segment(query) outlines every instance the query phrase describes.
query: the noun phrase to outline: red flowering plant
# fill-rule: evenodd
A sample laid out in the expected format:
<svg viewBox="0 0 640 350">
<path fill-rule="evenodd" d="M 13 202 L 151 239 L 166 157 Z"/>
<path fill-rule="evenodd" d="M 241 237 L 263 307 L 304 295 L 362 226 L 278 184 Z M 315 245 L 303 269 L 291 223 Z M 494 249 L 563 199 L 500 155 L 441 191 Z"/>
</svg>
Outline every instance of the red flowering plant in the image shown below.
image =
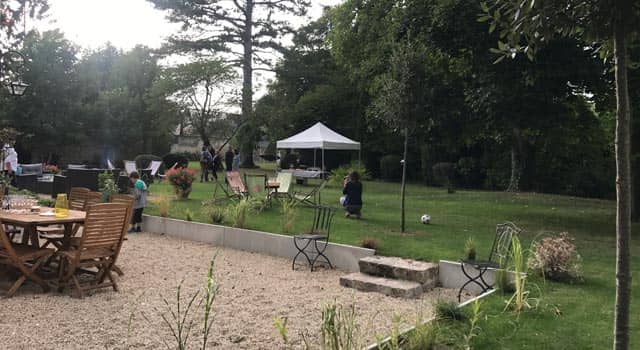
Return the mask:
<svg viewBox="0 0 640 350">
<path fill-rule="evenodd" d="M 170 184 L 174 187 L 174 191 L 178 198 L 184 199 L 188 198 L 192 188 L 192 184 L 195 178 L 195 174 L 193 170 L 186 168 L 177 168 L 175 169 L 169 169 L 165 174 Z"/>
</svg>

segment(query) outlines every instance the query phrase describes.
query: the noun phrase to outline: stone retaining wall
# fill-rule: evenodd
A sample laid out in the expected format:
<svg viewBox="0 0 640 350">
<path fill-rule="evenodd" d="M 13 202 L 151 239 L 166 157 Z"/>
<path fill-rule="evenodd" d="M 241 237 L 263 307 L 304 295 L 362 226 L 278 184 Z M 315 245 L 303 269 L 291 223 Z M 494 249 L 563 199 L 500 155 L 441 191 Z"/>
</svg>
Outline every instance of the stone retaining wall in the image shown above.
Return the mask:
<svg viewBox="0 0 640 350">
<path fill-rule="evenodd" d="M 293 244 L 292 236 L 283 235 L 251 230 L 201 223 L 144 215 L 143 222 L 145 230 L 151 233 L 165 234 L 187 240 L 195 241 L 240 250 L 260 253 L 292 259 L 297 252 Z M 375 250 L 334 243 L 330 243 L 325 253 L 336 268 L 348 271 L 359 271 L 358 262 L 360 258 L 375 255 Z"/>
</svg>

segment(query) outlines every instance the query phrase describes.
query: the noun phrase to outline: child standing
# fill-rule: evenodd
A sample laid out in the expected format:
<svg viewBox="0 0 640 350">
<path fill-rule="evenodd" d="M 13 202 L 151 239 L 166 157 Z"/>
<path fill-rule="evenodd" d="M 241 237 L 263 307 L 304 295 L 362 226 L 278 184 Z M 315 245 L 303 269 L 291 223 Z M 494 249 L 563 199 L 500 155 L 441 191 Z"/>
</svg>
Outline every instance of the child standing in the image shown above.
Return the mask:
<svg viewBox="0 0 640 350">
<path fill-rule="evenodd" d="M 143 211 L 147 204 L 147 196 L 148 190 L 147 186 L 144 181 L 141 180 L 138 172 L 134 171 L 129 174 L 130 180 L 133 184 L 133 192 L 135 200 L 131 222 L 131 226 L 128 232 L 130 233 L 135 232 L 142 232 L 140 225 L 142 221 L 142 215 Z"/>
</svg>

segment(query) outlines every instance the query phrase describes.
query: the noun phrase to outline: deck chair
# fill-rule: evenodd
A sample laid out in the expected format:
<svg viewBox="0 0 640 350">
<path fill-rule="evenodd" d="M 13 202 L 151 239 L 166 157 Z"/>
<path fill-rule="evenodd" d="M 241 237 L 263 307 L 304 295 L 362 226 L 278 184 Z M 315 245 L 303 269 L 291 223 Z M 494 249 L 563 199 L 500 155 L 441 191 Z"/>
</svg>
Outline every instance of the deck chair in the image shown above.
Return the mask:
<svg viewBox="0 0 640 350">
<path fill-rule="evenodd" d="M 326 185 L 326 181 L 324 179 L 320 184 L 314 187 L 311 191 L 307 192 L 293 192 L 293 198 L 297 201 L 308 206 L 314 207 L 320 204 L 321 197 L 320 196 L 322 191 Z"/>
<path fill-rule="evenodd" d="M 107 159 L 107 168 L 110 170 L 114 170 L 115 168 L 110 159 Z"/>
<path fill-rule="evenodd" d="M 59 225 L 51 225 L 47 226 L 38 226 L 37 230 L 40 239 L 44 239 L 45 241 L 44 247 L 52 245 L 59 249 L 62 247 L 62 241 L 64 237 L 64 228 Z M 71 187 L 68 200 L 69 202 L 69 209 L 83 211 L 85 210 L 85 204 L 91 190 L 83 187 Z M 73 230 L 72 236 L 76 234 L 80 226 L 76 225 Z"/>
<path fill-rule="evenodd" d="M 328 245 L 331 223 L 335 213 L 335 209 L 329 207 L 319 206 L 314 207 L 314 218 L 311 228 L 308 233 L 293 236 L 294 245 L 298 252 L 293 258 L 292 267 L 295 271 L 296 261 L 301 255 L 305 257 L 308 264 L 313 272 L 316 263 L 322 263 L 327 264 L 331 269 L 333 267 L 329 259 L 324 253 Z"/>
<path fill-rule="evenodd" d="M 143 181 L 148 184 L 153 183 L 154 178 L 158 175 L 158 172 L 162 164 L 162 161 L 151 161 L 148 167 L 140 170 L 140 174 Z"/>
<path fill-rule="evenodd" d="M 84 229 L 78 247 L 72 247 L 68 250 L 63 250 L 56 253 L 60 258 L 60 265 L 58 283 L 58 290 L 61 291 L 71 283 L 80 298 L 84 297 L 86 291 L 95 289 L 111 287 L 118 292 L 118 286 L 111 271 L 117 260 L 125 235 L 130 217 L 128 205 L 123 203 L 101 203 L 88 206 Z M 92 271 L 86 275 L 90 278 L 85 282 L 81 282 L 76 273 L 87 271 Z"/>
<path fill-rule="evenodd" d="M 286 198 L 292 198 L 293 188 L 293 174 L 290 172 L 278 172 L 275 182 L 279 182 L 280 186 L 275 194 L 276 197 L 279 198 L 285 197 Z"/>
<path fill-rule="evenodd" d="M 49 285 L 37 274 L 37 269 L 54 254 L 54 250 L 49 248 L 41 248 L 12 242 L 4 231 L 4 225 L 0 225 L 0 265 L 6 265 L 19 271 L 20 276 L 7 291 L 7 297 L 12 297 L 23 283 L 28 279 L 32 280 L 42 288 L 44 292 L 49 292 Z"/>
<path fill-rule="evenodd" d="M 125 171 L 127 174 L 128 177 L 132 172 L 136 171 L 137 173 L 137 168 L 135 162 L 133 161 L 124 160 L 124 165 Z"/>
<path fill-rule="evenodd" d="M 463 291 L 469 284 L 473 283 L 482 289 L 480 295 L 494 288 L 492 284 L 488 283 L 484 278 L 485 272 L 489 269 L 503 268 L 508 262 L 511 256 L 511 246 L 513 237 L 518 235 L 522 230 L 510 221 L 505 223 L 496 225 L 496 232 L 492 246 L 487 260 L 473 260 L 465 259 L 461 260 L 461 269 L 467 280 L 460 288 L 457 300 L 461 300 L 461 295 Z M 475 270 L 466 269 L 465 266 L 471 266 Z"/>
</svg>

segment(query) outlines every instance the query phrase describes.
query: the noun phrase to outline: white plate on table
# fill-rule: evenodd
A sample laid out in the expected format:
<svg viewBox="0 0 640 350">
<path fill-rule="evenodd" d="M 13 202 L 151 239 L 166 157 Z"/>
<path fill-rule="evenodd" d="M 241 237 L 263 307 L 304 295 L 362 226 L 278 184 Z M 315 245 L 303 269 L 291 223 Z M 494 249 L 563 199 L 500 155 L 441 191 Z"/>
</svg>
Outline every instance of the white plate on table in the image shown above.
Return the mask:
<svg viewBox="0 0 640 350">
<path fill-rule="evenodd" d="M 52 212 L 42 212 L 38 214 L 41 216 L 55 216 L 55 213 L 51 211 Z"/>
</svg>

